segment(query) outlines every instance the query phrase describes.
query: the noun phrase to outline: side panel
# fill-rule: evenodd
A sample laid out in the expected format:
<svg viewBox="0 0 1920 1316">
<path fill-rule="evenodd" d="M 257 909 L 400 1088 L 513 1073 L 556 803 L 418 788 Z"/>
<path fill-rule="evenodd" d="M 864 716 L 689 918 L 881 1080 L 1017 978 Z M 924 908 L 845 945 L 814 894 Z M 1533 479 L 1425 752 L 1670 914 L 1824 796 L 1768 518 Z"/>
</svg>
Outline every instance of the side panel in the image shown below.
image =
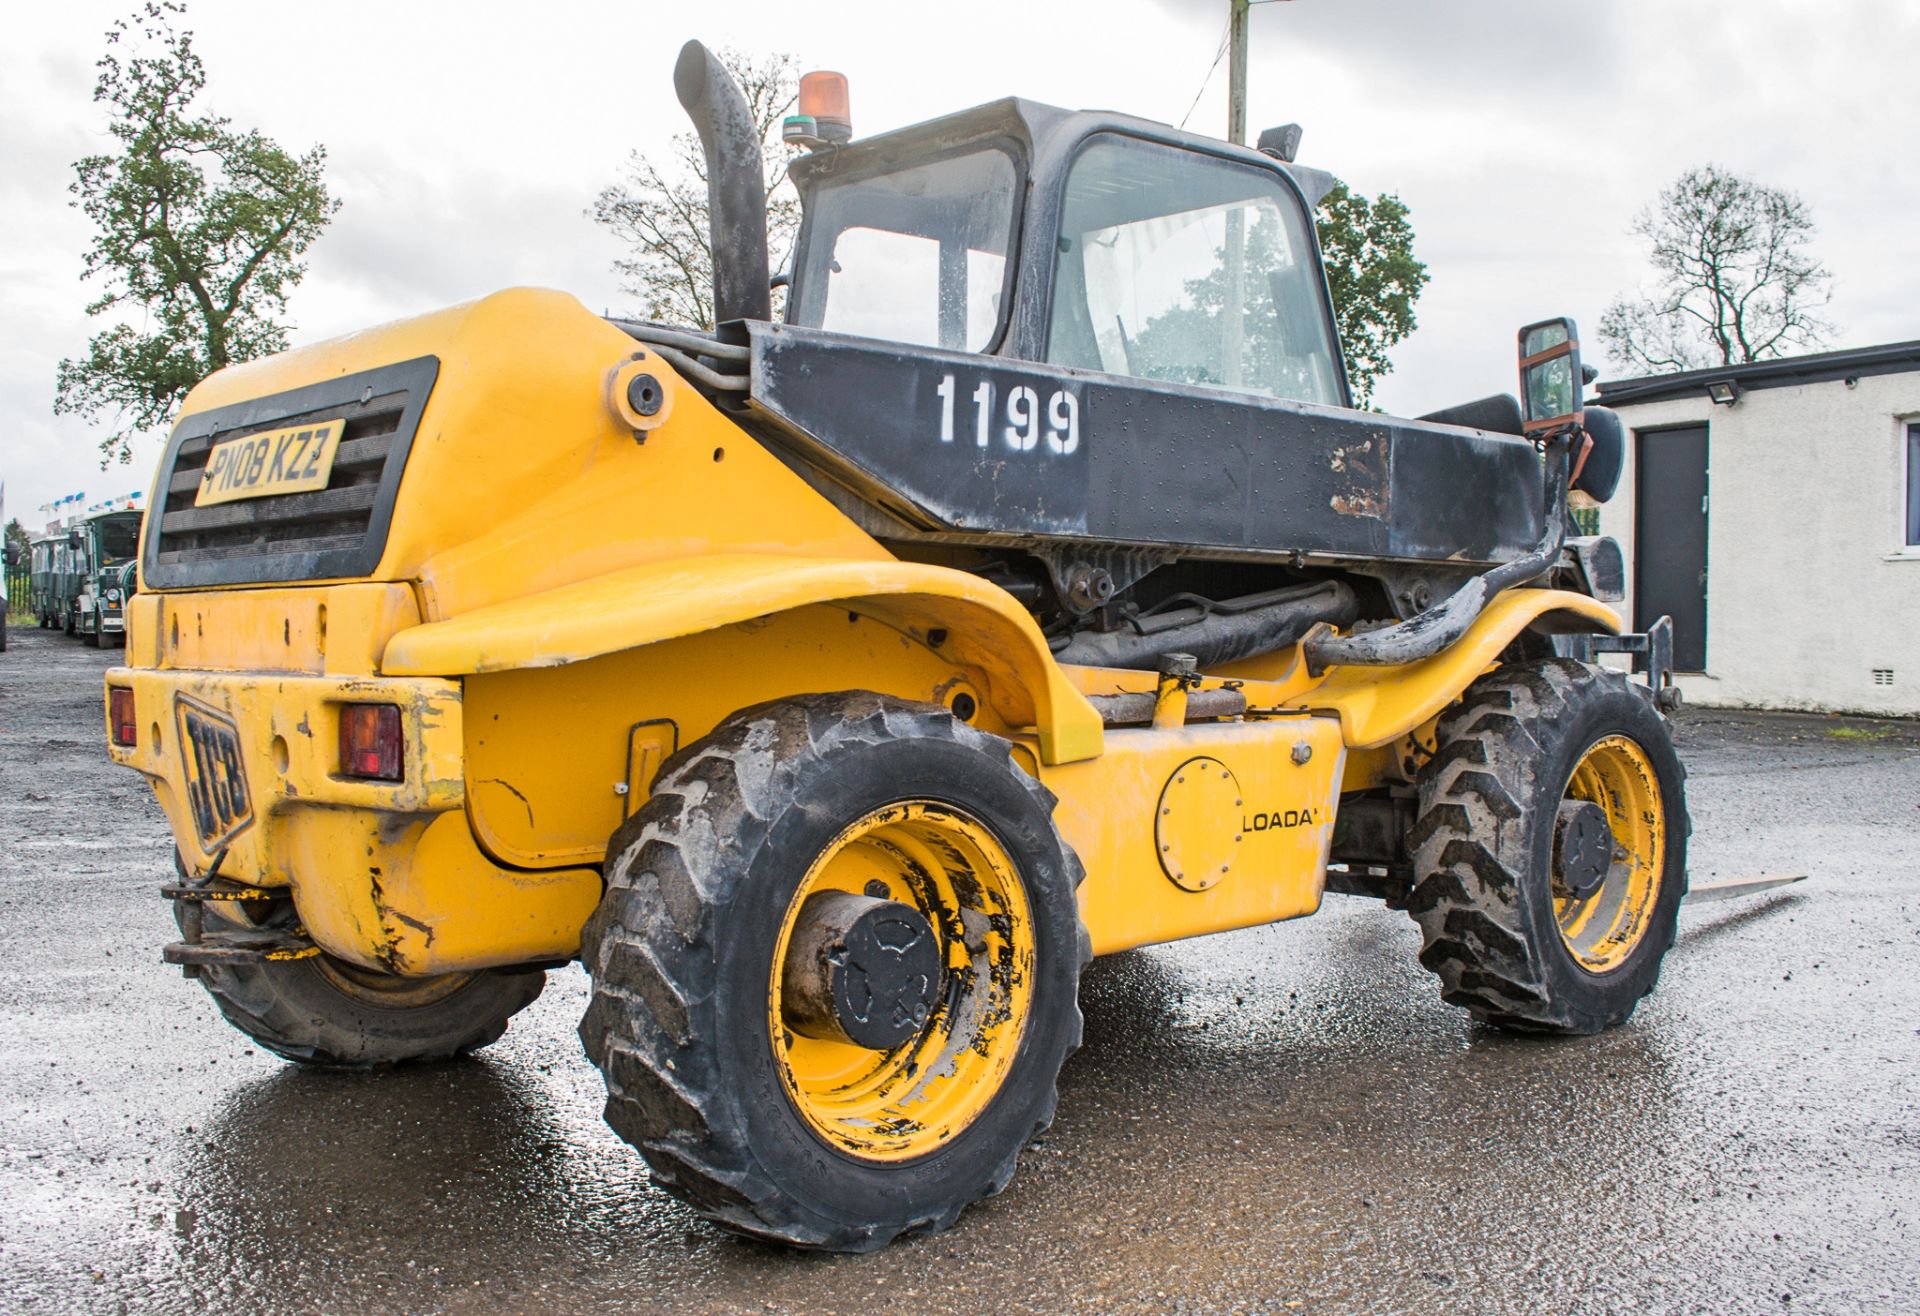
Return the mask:
<svg viewBox="0 0 1920 1316">
<path fill-rule="evenodd" d="M 733 711 L 779 697 L 861 688 L 950 705 L 964 696 L 976 725 L 1004 733 L 986 698 L 980 672 L 950 662 L 886 624 L 824 604 L 560 667 L 532 668 L 470 676 L 465 682 L 468 811 L 481 845 L 500 862 L 529 868 L 602 861 L 610 834 L 645 800 L 645 789 L 663 756 L 648 747 L 685 748 Z"/>
<path fill-rule="evenodd" d="M 1517 438 L 1204 388 L 891 344 L 787 326 L 751 325 L 751 400 L 778 420 L 801 452 L 868 496 L 935 530 L 1182 546 L 1231 553 L 1296 553 L 1481 563 L 1509 560 L 1530 550 L 1542 533 L 1537 460 L 1532 445 Z"/>
<path fill-rule="evenodd" d="M 1319 908 L 1344 758 L 1339 722 L 1329 717 L 1300 716 L 1241 723 L 1196 724 L 1177 730 L 1111 731 L 1099 759 L 1038 769 L 1042 781 L 1058 796 L 1055 821 L 1088 870 L 1079 902 L 1096 954 L 1310 914 Z"/>
<path fill-rule="evenodd" d="M 278 822 L 279 843 L 297 874 L 293 894 L 304 928 L 329 953 L 367 967 L 418 977 L 573 957 L 578 951 L 580 930 L 600 900 L 602 884 L 598 870 L 578 866 L 531 873 L 502 868 L 480 852 L 459 811 L 412 817 L 385 816 L 368 811 L 307 809 L 290 812 Z"/>
</svg>

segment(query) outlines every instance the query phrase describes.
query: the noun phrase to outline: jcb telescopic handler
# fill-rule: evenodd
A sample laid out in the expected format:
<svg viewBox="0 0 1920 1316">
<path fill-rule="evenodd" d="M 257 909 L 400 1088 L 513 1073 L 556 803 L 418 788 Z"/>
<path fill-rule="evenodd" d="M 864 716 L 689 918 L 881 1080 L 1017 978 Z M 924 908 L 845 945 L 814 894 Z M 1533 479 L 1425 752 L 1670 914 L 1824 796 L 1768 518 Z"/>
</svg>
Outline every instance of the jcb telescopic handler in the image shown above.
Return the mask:
<svg viewBox="0 0 1920 1316">
<path fill-rule="evenodd" d="M 1057 1072 L 1082 1034 L 1076 983 L 1092 955 L 1314 913 L 1327 890 L 1376 896 L 1413 913 L 1443 997 L 1504 1028 L 1586 1034 L 1623 1021 L 1654 984 L 1686 884 L 1683 775 L 1668 733 L 1667 631 L 1620 635 L 1621 554 L 1611 540 L 1568 537 L 1570 490 L 1605 499 L 1621 469 L 1620 423 L 1589 406 L 1572 322 L 1552 319 L 1519 332 L 1521 391 L 1412 421 L 1353 409 L 1310 215 L 1329 178 L 1292 162 L 1294 129 L 1249 150 L 1114 113 L 1072 113 L 1013 98 L 866 140 L 852 139 L 838 75 L 812 75 L 790 134 L 805 211 L 781 321 L 772 317 L 760 148 L 740 91 L 697 42 L 674 71 L 709 165 L 717 330 L 602 319 L 561 293 L 520 290 L 219 372 L 193 391 L 161 462 L 145 527 L 125 665 L 106 678 L 112 755 L 150 780 L 178 842 L 178 941 L 165 949 L 243 1031 L 287 1058 L 358 1067 L 450 1056 L 493 1042 L 556 966 L 583 960 L 593 995 L 579 1032 L 608 1086 L 607 1116 L 668 1189 L 730 1229 L 813 1248 L 869 1250 L 905 1231 L 942 1228 L 1009 1181 L 1020 1149 L 1054 1115 Z M 1644 679 L 1593 662 L 1618 652 Z"/>
</svg>

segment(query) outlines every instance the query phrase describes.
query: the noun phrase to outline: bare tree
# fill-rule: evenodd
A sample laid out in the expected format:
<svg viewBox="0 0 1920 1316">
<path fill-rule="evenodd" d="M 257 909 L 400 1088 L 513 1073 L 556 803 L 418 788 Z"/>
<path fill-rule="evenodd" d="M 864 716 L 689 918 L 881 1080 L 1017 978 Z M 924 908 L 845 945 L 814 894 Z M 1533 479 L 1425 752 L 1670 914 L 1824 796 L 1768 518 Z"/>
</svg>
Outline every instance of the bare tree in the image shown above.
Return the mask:
<svg viewBox="0 0 1920 1316">
<path fill-rule="evenodd" d="M 636 150 L 630 156 L 620 181 L 602 190 L 587 214 L 632 247 L 632 254 L 613 263 L 625 290 L 643 299 L 643 315 L 656 321 L 712 328 L 713 270 L 705 162 L 697 137 L 690 131 L 675 135 L 667 159 L 662 163 Z M 720 50 L 718 58 L 739 83 L 762 138 L 767 170 L 769 251 L 774 269 L 783 268 L 800 224 L 800 200 L 786 177 L 787 151 L 779 140 L 781 123 L 797 102 L 798 60 L 792 55 L 770 55 L 756 61 L 738 50 Z"/>
<path fill-rule="evenodd" d="M 1823 345 L 1833 329 L 1818 313 L 1831 300 L 1831 274 L 1803 247 L 1815 229 L 1805 204 L 1794 194 L 1710 165 L 1688 170 L 1636 217 L 1632 231 L 1649 242 L 1660 286 L 1656 293 L 1617 298 L 1604 313 L 1599 333 L 1617 359 L 1650 372 L 1676 371 L 1761 360 Z"/>
</svg>

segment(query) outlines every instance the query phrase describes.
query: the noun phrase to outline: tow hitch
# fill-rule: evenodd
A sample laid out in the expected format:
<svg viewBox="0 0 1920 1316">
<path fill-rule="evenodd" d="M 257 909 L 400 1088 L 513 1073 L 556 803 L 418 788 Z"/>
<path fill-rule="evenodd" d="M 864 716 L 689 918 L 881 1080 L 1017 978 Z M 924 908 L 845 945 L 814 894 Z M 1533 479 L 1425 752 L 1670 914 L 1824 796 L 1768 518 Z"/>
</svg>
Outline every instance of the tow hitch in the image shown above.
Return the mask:
<svg viewBox="0 0 1920 1316">
<path fill-rule="evenodd" d="M 253 964 L 301 959 L 320 954 L 320 948 L 298 928 L 290 930 L 227 925 L 209 933 L 204 926 L 204 906 L 206 902 L 264 903 L 285 897 L 285 893 L 213 877 L 197 884 L 163 885 L 161 895 L 178 904 L 183 940 L 165 945 L 161 951 L 164 962 L 181 966 L 185 977 L 199 977 L 199 967 L 209 964 Z"/>
</svg>

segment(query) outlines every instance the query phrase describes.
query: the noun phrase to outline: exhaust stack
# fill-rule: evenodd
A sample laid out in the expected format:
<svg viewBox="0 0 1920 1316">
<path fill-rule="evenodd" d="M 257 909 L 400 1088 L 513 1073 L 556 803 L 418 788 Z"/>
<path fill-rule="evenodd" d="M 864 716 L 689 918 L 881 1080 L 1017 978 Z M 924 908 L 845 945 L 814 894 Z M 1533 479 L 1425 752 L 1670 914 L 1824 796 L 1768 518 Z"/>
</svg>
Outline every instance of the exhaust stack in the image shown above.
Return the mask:
<svg viewBox="0 0 1920 1316">
<path fill-rule="evenodd" d="M 772 314 L 766 223 L 766 199 L 760 138 L 743 93 L 717 58 L 696 40 L 684 44 L 674 71 L 674 87 L 700 138 L 707 171 L 714 280 L 713 310 L 716 324 L 736 319 L 771 320 Z"/>
</svg>

